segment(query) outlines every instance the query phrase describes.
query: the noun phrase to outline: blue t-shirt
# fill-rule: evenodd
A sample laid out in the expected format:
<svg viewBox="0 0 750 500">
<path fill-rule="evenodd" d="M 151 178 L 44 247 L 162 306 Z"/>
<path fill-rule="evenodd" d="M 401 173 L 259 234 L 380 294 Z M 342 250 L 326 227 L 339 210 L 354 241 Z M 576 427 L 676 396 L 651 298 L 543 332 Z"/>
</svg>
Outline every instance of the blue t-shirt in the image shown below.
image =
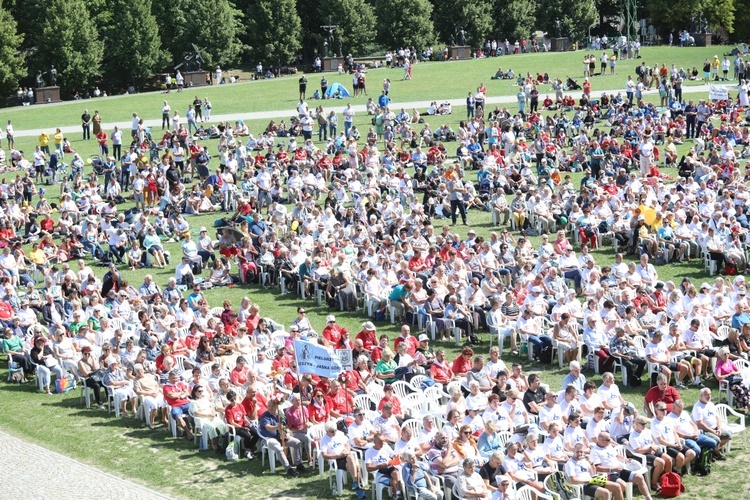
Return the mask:
<svg viewBox="0 0 750 500">
<path fill-rule="evenodd" d="M 266 411 L 261 417 L 259 421 L 259 434 L 266 438 L 271 438 L 278 439 L 279 435 L 278 430 L 270 431 L 266 430 L 266 425 L 270 425 L 274 426 L 279 424 L 278 416 Z"/>
<path fill-rule="evenodd" d="M 399 301 L 408 296 L 408 292 L 405 290 L 403 285 L 398 285 L 394 287 L 389 296 L 389 300 Z"/>
</svg>

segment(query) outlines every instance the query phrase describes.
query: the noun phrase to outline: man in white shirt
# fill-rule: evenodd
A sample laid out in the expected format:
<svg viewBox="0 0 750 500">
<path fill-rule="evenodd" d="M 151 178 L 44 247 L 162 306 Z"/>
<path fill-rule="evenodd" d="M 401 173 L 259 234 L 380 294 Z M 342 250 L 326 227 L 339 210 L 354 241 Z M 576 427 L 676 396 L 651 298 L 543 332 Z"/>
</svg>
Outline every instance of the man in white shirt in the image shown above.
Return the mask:
<svg viewBox="0 0 750 500">
<path fill-rule="evenodd" d="M 693 451 L 699 457 L 703 449 L 711 450 L 712 454 L 716 452 L 718 443 L 702 433 L 687 411 L 684 410 L 684 400 L 679 399 L 674 402 L 672 411 L 665 418 L 670 420 L 676 430 L 679 437 L 684 440 L 685 447 Z"/>
<path fill-rule="evenodd" d="M 728 443 L 732 438 L 732 434 L 727 430 L 722 428 L 722 420 L 719 416 L 718 411 L 715 405 L 711 400 L 712 393 L 710 388 L 703 388 L 700 392 L 699 401 L 694 404 L 691 416 L 692 420 L 702 432 L 703 436 L 716 442 L 717 446 L 714 451 L 714 457 L 719 460 L 726 460 L 726 456 L 719 449 Z"/>
<path fill-rule="evenodd" d="M 349 443 L 351 446 L 360 450 L 365 450 L 371 448 L 373 445 L 374 435 L 375 431 L 371 423 L 365 417 L 364 409 L 359 408 L 355 408 L 354 413 L 354 421 L 348 428 Z"/>
<path fill-rule="evenodd" d="M 625 405 L 626 401 L 622 397 L 619 389 L 615 382 L 615 378 L 612 372 L 604 372 L 602 384 L 597 390 L 597 393 L 601 399 L 604 408 L 611 411 L 616 414 L 621 406 Z"/>
<path fill-rule="evenodd" d="M 560 407 L 557 403 L 557 394 L 553 392 L 548 392 L 545 396 L 545 405 L 540 408 L 539 415 L 539 424 L 548 433 L 550 424 L 557 423 L 561 427 L 564 423 L 562 417 L 562 412 Z"/>
<path fill-rule="evenodd" d="M 320 439 L 319 447 L 323 460 L 335 460 L 338 470 L 345 470 L 351 475 L 353 483 L 352 486 L 359 498 L 364 498 L 365 495 L 359 487 L 360 481 L 360 468 L 355 454 L 351 453 L 351 448 L 346 435 L 338 430 L 334 422 L 329 422 L 325 424 L 325 435 Z"/>
<path fill-rule="evenodd" d="M 401 477 L 399 467 L 390 464 L 396 454 L 390 446 L 384 441 L 379 431 L 373 437 L 373 446 L 366 451 L 365 458 L 366 468 L 368 472 L 377 472 L 380 477 L 376 477 L 376 481 L 384 481 L 392 487 L 393 491 L 401 491 Z"/>
<path fill-rule="evenodd" d="M 606 473 L 608 481 L 618 484 L 621 490 L 619 494 L 615 490 L 614 498 L 622 498 L 627 482 L 631 482 L 637 486 L 642 495 L 648 500 L 652 499 L 648 486 L 642 474 L 637 472 L 630 471 L 626 466 L 628 462 L 626 458 L 618 454 L 611 437 L 608 432 L 600 432 L 596 439 L 596 443 L 592 446 L 590 456 L 591 462 L 594 466 L 597 473 Z"/>
<path fill-rule="evenodd" d="M 597 486 L 590 483 L 593 476 L 596 475 L 596 468 L 584 457 L 584 444 L 580 442 L 574 446 L 573 455 L 565 465 L 564 472 L 567 479 L 571 484 L 582 486 L 584 494 L 596 498 L 610 498 L 610 493 L 617 498 L 622 499 L 622 490 L 619 484 L 611 481 L 607 481 L 604 486 Z"/>
</svg>

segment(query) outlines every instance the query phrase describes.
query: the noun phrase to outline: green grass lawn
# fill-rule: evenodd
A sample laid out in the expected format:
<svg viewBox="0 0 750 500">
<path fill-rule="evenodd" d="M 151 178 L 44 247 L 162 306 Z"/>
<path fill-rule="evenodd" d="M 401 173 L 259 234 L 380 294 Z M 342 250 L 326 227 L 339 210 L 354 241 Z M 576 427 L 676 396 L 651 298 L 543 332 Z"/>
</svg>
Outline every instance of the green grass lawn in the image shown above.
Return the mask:
<svg viewBox="0 0 750 500">
<path fill-rule="evenodd" d="M 222 498 L 250 484 L 253 489 L 250 498 L 301 496 L 307 498 L 328 497 L 328 482 L 316 476 L 290 481 L 261 470 L 260 461 L 231 463 L 208 452 L 198 452 L 192 443 L 172 439 L 164 429 L 149 430 L 139 421 L 116 419 L 99 410 L 87 410 L 78 402 L 78 390 L 63 396 L 38 394 L 31 385 L 17 386 L 0 382 L 0 429 L 175 497 Z M 546 71 L 552 76 L 579 76 L 582 53 L 534 54 L 489 60 L 420 64 L 415 67 L 415 80 L 398 83 L 402 70 L 373 70 L 369 75 L 371 95 L 379 93 L 379 81 L 386 76 L 394 80 L 393 95 L 401 101 L 460 97 L 483 81 L 490 89 L 490 95 L 515 93 L 506 82 L 490 82 L 489 77 L 500 66 L 506 68 L 510 63 L 516 73 Z M 3 112 L 3 118 L 12 119 L 16 130 L 76 124 L 83 107 L 100 110 L 105 121 L 127 119 L 134 110 L 146 118 L 157 118 L 163 94 L 154 93 L 43 107 L 9 109 Z M 202 89 L 199 95 L 209 95 L 214 103 L 214 113 L 291 109 L 296 101 L 296 79 L 284 78 L 277 81 L 265 81 Z M 212 305 L 220 304 L 223 299 L 230 299 L 236 306 L 244 295 L 260 305 L 262 314 L 287 325 L 296 317 L 296 307 L 304 304 L 315 329 L 322 330 L 328 309 L 293 295 L 279 295 L 278 291 L 243 286 L 209 290 L 206 294 Z M 734 474 L 748 459 L 747 451 L 736 446 L 729 461 L 716 464 L 711 478 L 687 478 L 687 498 L 699 498 L 709 495 L 719 498 L 730 498 L 730 492 L 743 491 L 748 482 L 744 474 Z M 699 66 L 705 57 L 723 53 L 723 48 L 673 49 L 665 48 L 644 48 L 643 53 L 646 63 L 661 62 L 687 67 Z M 705 279 L 701 264 L 694 262 L 658 267 L 660 279 L 677 281 L 686 276 L 695 281 Z M 558 390 L 565 372 L 555 366 L 540 366 L 523 359 L 506 356 L 506 362 L 521 361 L 526 373 L 540 370 L 544 382 Z M 617 77 L 596 77 L 593 89 L 618 88 L 638 61 L 620 62 Z M 123 271 L 123 277 L 137 287 L 148 272 L 162 287 L 173 273 L 172 269 Z M 493 229 L 489 213 L 473 211 L 468 215 L 472 228 L 486 238 Z M 362 313 L 336 313 L 339 323 L 356 333 L 365 319 Z M 84 157 L 98 152 L 95 141 L 82 142 L 77 135 L 71 138 L 73 145 Z M 443 120 L 454 128 L 463 117 L 463 110 L 458 108 L 452 116 L 426 119 L 434 129 Z M 194 231 L 202 225 L 210 227 L 219 214 L 187 217 Z M 187 106 L 194 92 L 167 95 L 174 107 Z M 594 250 L 598 265 L 606 265 L 614 261 L 611 248 Z M 640 409 L 644 390 L 623 389 L 623 395 Z M 397 327 L 383 322 L 377 329 L 393 338 L 398 334 Z M 30 152 L 37 143 L 34 138 L 17 140 L 17 146 Z M 354 122 L 364 133 L 369 125 L 369 117 L 359 114 Z M 697 390 L 689 389 L 682 394 L 690 406 L 698 399 Z M 55 201 L 59 195 L 59 186 L 48 187 L 48 199 Z M 165 244 L 174 257 L 180 253 L 179 244 Z M 251 131 L 256 134 L 266 122 L 250 122 Z M 452 343 L 441 345 L 448 350 L 452 359 L 458 351 Z M 485 333 L 478 352 L 486 352 L 488 344 Z M 460 225 L 456 230 L 463 238 L 467 229 Z M 279 111 L 279 118 L 287 118 L 288 111 Z M 438 230 L 446 221 L 434 220 Z M 216 141 L 207 141 L 214 152 Z M 536 247 L 540 242 L 539 237 L 531 239 Z M 600 376 L 592 376 L 594 381 L 600 382 Z M 16 174 L 0 175 L 8 179 Z"/>
<path fill-rule="evenodd" d="M 52 131 L 56 126 L 78 125 L 83 109 L 98 110 L 104 122 L 129 121 L 133 112 L 146 119 L 160 119 L 162 101 L 168 99 L 173 110 L 179 110 L 182 117 L 197 93 L 201 98 L 210 97 L 213 115 L 232 113 L 280 110 L 293 111 L 298 100 L 297 76 L 288 76 L 277 79 L 189 89 L 181 93 L 174 91 L 168 94 L 157 92 L 68 102 L 61 104 L 9 108 L 2 111 L 2 123 L 11 119 L 17 131 L 47 127 Z M 413 66 L 414 80 L 402 81 L 403 69 L 369 69 L 367 76 L 368 94 L 376 99 L 380 94 L 383 79 L 388 78 L 392 81 L 391 95 L 395 107 L 399 102 L 461 98 L 484 82 L 488 89 L 488 95 L 515 95 L 516 90 L 508 80 L 490 80 L 500 66 L 505 70 L 512 68 L 516 75 L 548 73 L 551 78 L 559 77 L 564 80 L 568 76 L 581 80 L 583 52 L 527 54 L 475 60 L 420 63 Z M 665 47 L 645 47 L 641 50 L 643 59 L 619 61 L 615 75 L 596 76 L 592 79 L 594 95 L 600 89 L 624 89 L 628 73 L 635 77 L 634 69 L 644 61 L 651 66 L 655 63 L 683 67 L 687 70 L 695 66 L 701 69 L 704 59 L 728 52 L 730 47 L 706 47 L 686 49 Z M 340 82 L 351 91 L 351 76 L 326 73 L 329 83 Z M 319 85 L 318 75 L 309 74 L 308 97 Z M 366 96 L 351 99 L 356 103 L 365 103 Z M 686 87 L 694 83 L 686 81 Z"/>
</svg>

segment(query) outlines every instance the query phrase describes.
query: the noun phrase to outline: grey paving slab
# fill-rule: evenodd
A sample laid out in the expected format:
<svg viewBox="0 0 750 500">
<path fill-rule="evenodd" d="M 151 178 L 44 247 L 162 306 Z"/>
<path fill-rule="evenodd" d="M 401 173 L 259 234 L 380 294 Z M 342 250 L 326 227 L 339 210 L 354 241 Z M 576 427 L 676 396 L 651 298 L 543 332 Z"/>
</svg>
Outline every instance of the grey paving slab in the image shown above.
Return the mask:
<svg viewBox="0 0 750 500">
<path fill-rule="evenodd" d="M 114 476 L 60 454 L 30 443 L 0 431 L 0 470 L 5 471 L 0 488 L 0 499 L 7 500 L 113 499 L 124 500 L 163 500 L 169 497 L 126 480 Z"/>
</svg>

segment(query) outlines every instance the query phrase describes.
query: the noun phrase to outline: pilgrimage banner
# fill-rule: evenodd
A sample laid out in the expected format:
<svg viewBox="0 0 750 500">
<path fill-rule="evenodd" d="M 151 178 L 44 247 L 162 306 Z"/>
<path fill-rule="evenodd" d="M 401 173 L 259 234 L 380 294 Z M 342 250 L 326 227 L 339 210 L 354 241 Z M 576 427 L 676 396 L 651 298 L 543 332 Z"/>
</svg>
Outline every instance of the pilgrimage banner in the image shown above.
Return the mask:
<svg viewBox="0 0 750 500">
<path fill-rule="evenodd" d="M 297 361 L 298 372 L 302 374 L 306 373 L 328 378 L 336 378 L 343 370 L 341 363 L 338 356 L 320 345 L 299 339 L 294 339 L 294 348 Z"/>
<path fill-rule="evenodd" d="M 724 101 L 728 100 L 728 91 L 725 86 L 721 85 L 710 85 L 709 93 L 709 97 L 711 100 Z"/>
</svg>

